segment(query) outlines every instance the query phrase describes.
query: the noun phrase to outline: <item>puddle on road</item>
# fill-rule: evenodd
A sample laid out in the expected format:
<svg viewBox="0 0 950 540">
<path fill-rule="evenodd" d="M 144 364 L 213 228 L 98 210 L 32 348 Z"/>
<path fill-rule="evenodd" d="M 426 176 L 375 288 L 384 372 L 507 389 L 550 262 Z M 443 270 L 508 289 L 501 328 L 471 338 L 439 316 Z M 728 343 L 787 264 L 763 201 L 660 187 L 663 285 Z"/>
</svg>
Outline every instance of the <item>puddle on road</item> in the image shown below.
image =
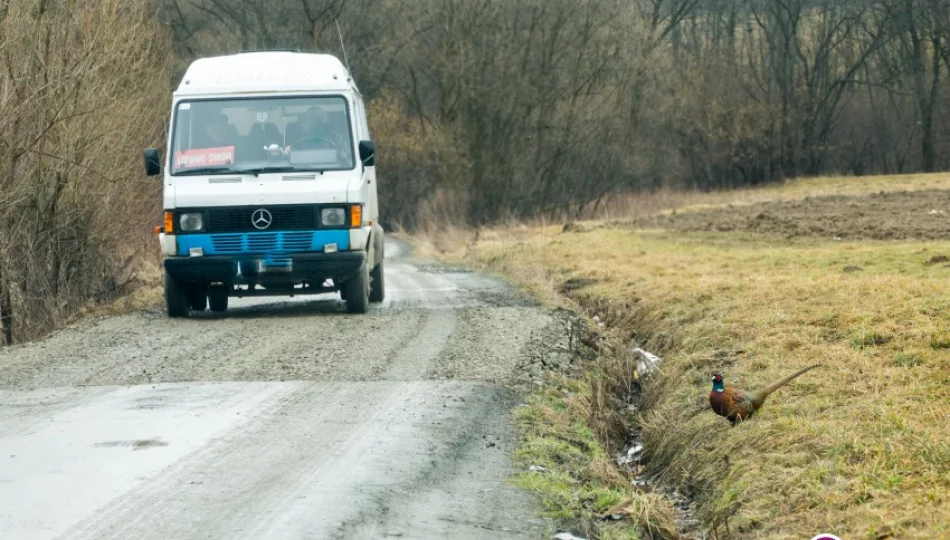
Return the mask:
<svg viewBox="0 0 950 540">
<path fill-rule="evenodd" d="M 94 447 L 101 448 L 130 447 L 134 450 L 141 450 L 156 447 L 168 446 L 169 443 L 153 439 L 147 440 L 114 441 L 96 443 Z"/>
</svg>

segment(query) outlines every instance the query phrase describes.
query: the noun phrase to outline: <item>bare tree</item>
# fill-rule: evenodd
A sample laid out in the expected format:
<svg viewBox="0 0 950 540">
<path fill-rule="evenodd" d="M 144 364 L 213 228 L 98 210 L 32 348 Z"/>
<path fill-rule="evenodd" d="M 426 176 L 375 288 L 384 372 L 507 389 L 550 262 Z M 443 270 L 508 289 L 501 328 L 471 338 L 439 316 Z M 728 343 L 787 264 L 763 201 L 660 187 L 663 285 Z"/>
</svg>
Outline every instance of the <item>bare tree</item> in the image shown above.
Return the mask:
<svg viewBox="0 0 950 540">
<path fill-rule="evenodd" d="M 3 157 L 0 161 L 0 300 L 6 342 L 28 338 L 53 327 L 89 301 L 104 300 L 123 292 L 138 265 L 134 259 L 155 245 L 148 232 L 148 223 L 158 219 L 160 204 L 155 184 L 134 185 L 134 178 L 141 176 L 139 154 L 143 146 L 161 141 L 161 117 L 165 106 L 169 42 L 143 2 L 102 4 L 91 1 L 43 1 L 32 7 L 14 3 L 0 17 L 0 130 Z"/>
<path fill-rule="evenodd" d="M 879 17 L 886 25 L 894 50 L 886 51 L 882 58 L 890 92 L 913 94 L 916 122 L 920 135 L 921 170 L 936 171 L 935 128 L 935 117 L 943 88 L 943 72 L 947 65 L 946 43 L 947 39 L 946 13 L 948 8 L 944 3 L 928 0 L 895 0 L 884 4 L 887 8 Z"/>
</svg>

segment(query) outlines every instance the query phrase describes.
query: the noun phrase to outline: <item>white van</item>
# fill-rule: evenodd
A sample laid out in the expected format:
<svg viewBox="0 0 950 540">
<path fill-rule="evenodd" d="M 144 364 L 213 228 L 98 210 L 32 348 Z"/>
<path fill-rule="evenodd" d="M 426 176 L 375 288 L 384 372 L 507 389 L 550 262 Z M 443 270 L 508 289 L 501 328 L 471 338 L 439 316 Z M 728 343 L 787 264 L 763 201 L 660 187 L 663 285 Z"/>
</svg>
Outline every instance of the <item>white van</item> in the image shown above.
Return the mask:
<svg viewBox="0 0 950 540">
<path fill-rule="evenodd" d="M 157 149 L 145 149 L 146 175 L 164 174 L 164 224 L 161 230 L 167 312 L 170 317 L 186 317 L 193 311 L 226 311 L 229 297 L 318 294 L 339 291 L 350 313 L 366 313 L 369 303 L 383 301 L 383 230 L 378 221 L 375 152 L 361 95 L 345 65 L 332 55 L 272 51 L 200 59 L 191 64 L 173 96 L 166 160 L 162 160 Z"/>
</svg>

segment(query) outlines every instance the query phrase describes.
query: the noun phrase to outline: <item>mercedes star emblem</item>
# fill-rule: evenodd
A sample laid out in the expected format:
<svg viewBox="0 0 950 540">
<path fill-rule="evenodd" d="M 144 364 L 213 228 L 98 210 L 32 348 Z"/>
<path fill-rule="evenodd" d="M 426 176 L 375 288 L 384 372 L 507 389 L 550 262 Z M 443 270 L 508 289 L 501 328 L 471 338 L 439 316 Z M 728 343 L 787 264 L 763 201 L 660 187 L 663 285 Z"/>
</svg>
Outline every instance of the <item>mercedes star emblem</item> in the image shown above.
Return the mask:
<svg viewBox="0 0 950 540">
<path fill-rule="evenodd" d="M 253 226 L 258 229 L 261 230 L 267 229 L 273 222 L 272 214 L 267 209 L 258 209 L 252 214 L 251 218 Z"/>
</svg>

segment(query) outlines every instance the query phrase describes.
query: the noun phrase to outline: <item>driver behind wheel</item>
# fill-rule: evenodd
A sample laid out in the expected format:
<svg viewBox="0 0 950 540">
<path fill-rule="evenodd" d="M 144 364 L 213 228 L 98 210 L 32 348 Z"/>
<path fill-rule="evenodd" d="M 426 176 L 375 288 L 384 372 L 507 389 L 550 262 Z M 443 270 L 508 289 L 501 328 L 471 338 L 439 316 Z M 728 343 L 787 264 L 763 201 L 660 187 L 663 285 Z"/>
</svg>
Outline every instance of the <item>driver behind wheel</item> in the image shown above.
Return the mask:
<svg viewBox="0 0 950 540">
<path fill-rule="evenodd" d="M 331 147 L 335 146 L 327 121 L 327 116 L 325 111 L 321 107 L 313 106 L 306 110 L 294 127 L 296 127 L 290 144 L 284 149 L 285 153 L 289 153 L 292 149 Z"/>
</svg>

